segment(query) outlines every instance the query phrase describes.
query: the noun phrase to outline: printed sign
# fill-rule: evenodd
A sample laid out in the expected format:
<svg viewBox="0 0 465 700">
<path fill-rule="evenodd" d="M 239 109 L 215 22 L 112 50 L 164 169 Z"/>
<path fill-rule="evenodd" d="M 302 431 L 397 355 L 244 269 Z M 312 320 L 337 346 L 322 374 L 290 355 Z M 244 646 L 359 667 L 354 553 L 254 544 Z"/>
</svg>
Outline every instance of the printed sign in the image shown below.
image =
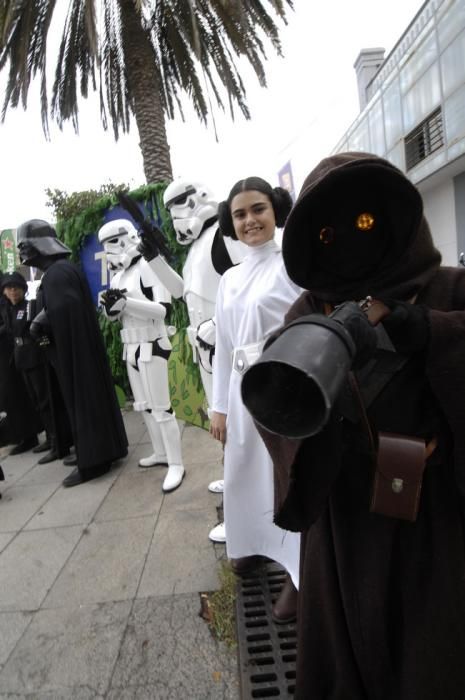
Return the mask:
<svg viewBox="0 0 465 700">
<path fill-rule="evenodd" d="M 5 229 L 0 232 L 0 267 L 3 272 L 8 273 L 15 272 L 17 260 L 15 238 L 15 229 Z"/>
<path fill-rule="evenodd" d="M 293 201 L 295 201 L 295 194 L 293 178 L 291 162 L 289 161 L 278 171 L 278 177 L 279 185 L 283 188 L 289 191 Z"/>
</svg>

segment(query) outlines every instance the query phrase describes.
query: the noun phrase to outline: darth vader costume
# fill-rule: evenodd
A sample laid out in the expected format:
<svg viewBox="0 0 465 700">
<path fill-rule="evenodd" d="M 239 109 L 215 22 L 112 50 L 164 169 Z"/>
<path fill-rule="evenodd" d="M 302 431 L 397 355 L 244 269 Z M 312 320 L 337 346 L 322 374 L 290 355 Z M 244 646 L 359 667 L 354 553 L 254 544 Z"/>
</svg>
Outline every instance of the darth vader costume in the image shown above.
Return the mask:
<svg viewBox="0 0 465 700">
<path fill-rule="evenodd" d="M 285 226 L 282 254 L 291 280 L 308 290 L 295 303 L 286 317 L 287 323 L 310 314 L 329 314 L 337 305 L 370 297 L 382 301 L 389 312 L 382 321 L 382 329 L 390 344 L 389 363 L 380 345 L 378 328 L 374 347 L 367 331 L 365 340 L 371 356 L 351 369 L 360 391 L 357 399 L 350 383 L 344 385 L 324 427 L 309 438 L 292 439 L 260 429 L 275 464 L 275 522 L 282 528 L 302 532 L 299 598 L 296 700 L 461 700 L 465 693 L 465 554 L 463 522 L 465 487 L 465 270 L 440 266 L 440 255 L 433 244 L 418 191 L 401 172 L 388 162 L 370 154 L 344 153 L 323 160 L 308 176 Z M 384 432 L 424 442 L 426 463 L 415 522 L 370 511 L 376 465 L 363 415 L 364 410 L 376 443 Z M 393 480 L 391 490 L 402 489 L 402 480 Z M 363 332 L 356 342 L 364 346 Z"/>
<path fill-rule="evenodd" d="M 40 220 L 29 220 L 17 229 L 18 250 L 23 263 L 43 270 L 40 293 L 43 310 L 32 322 L 30 331 L 32 335 L 49 339 L 48 352 L 49 360 L 54 369 L 70 421 L 77 457 L 77 469 L 62 482 L 66 486 L 73 486 L 97 477 L 109 470 L 111 462 L 127 455 L 127 439 L 93 302 L 86 278 L 77 266 L 67 260 L 70 250 L 57 239 L 55 231 L 47 222 Z"/>
</svg>

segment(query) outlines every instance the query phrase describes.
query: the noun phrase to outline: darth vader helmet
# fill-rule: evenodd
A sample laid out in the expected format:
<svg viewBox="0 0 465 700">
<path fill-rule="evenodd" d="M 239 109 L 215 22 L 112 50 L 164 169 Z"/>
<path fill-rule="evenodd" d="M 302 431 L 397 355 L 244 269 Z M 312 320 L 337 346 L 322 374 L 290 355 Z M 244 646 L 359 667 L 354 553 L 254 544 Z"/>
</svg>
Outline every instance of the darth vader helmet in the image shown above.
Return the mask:
<svg viewBox="0 0 465 700">
<path fill-rule="evenodd" d="M 16 233 L 17 241 L 17 246 L 21 263 L 28 266 L 41 267 L 40 260 L 44 260 L 55 257 L 65 257 L 72 253 L 70 249 L 57 238 L 56 231 L 46 220 L 32 219 L 25 222 L 19 226 Z"/>
<path fill-rule="evenodd" d="M 177 241 L 182 245 L 189 245 L 198 238 L 204 229 L 207 221 L 217 219 L 218 203 L 209 189 L 201 183 L 190 180 L 179 179 L 172 182 L 166 189 L 164 193 L 164 204 L 171 216 L 176 234 Z"/>
<path fill-rule="evenodd" d="M 132 222 L 126 219 L 117 219 L 108 222 L 101 227 L 98 233 L 99 242 L 102 244 L 106 255 L 108 266 L 112 271 L 127 269 L 132 263 L 135 258 L 140 257 L 137 247 L 140 242 L 136 229 Z"/>
</svg>

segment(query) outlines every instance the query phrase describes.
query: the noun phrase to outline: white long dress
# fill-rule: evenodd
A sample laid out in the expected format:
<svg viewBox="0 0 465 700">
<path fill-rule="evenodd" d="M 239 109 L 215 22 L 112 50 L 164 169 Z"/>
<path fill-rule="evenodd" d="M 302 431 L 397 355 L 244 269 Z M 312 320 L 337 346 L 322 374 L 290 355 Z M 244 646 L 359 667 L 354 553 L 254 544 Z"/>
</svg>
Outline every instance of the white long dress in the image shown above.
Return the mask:
<svg viewBox="0 0 465 700">
<path fill-rule="evenodd" d="M 227 538 L 226 546 L 228 557 L 237 558 L 254 555 L 266 556 L 282 565 L 288 572 L 297 588 L 298 580 L 300 535 L 278 528 L 273 522 L 274 499 L 272 461 L 240 396 L 241 375 L 233 369 L 233 353 L 235 349 L 262 341 L 282 325 L 285 313 L 303 290 L 291 282 L 285 270 L 280 249 L 274 240 L 252 248 L 243 262 L 225 272 L 219 286 L 216 305 L 217 338 L 213 377 L 213 410 L 227 415 L 227 436 L 224 454 L 224 513 Z"/>
</svg>

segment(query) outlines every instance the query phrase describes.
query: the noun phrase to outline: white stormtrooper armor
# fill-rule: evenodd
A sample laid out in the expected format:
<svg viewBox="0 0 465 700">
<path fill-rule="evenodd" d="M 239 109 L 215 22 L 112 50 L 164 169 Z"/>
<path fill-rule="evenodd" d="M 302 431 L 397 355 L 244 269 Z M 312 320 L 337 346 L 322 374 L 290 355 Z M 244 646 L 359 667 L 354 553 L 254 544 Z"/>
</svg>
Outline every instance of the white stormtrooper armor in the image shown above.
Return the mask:
<svg viewBox="0 0 465 700">
<path fill-rule="evenodd" d="M 137 249 L 139 239 L 135 228 L 129 220 L 119 219 L 103 225 L 97 234 L 106 254 L 109 269 L 115 273 L 111 280 L 111 288 L 102 294 L 102 300 L 107 317 L 112 320 L 119 319 L 123 326 L 121 333 L 128 375 L 134 398 L 134 410 L 142 411 L 153 448 L 153 455 L 140 460 L 139 465 L 145 467 L 168 463 L 169 468 L 163 484 L 164 492 L 171 491 L 181 484 L 185 472 L 182 460 L 180 431 L 174 414 L 171 409 L 167 364 L 171 348 L 169 337 L 176 330 L 165 326 L 166 311 L 172 296 L 165 285 L 166 281 L 177 296 L 182 286 L 182 280 L 160 256 L 150 264 L 143 259 Z M 165 271 L 165 284 L 154 271 L 154 266 Z"/>
<path fill-rule="evenodd" d="M 189 245 L 190 249 L 183 268 L 183 278 L 184 284 L 183 297 L 187 306 L 190 324 L 188 331 L 188 337 L 193 350 L 194 361 L 199 364 L 202 381 L 209 407 L 212 400 L 212 360 L 214 352 L 215 338 L 214 319 L 216 296 L 221 275 L 229 267 L 240 262 L 245 256 L 247 249 L 241 242 L 220 235 L 217 223 L 218 204 L 209 189 L 199 182 L 179 179 L 171 183 L 164 192 L 164 203 L 171 216 L 177 239 L 181 245 Z"/>
<path fill-rule="evenodd" d="M 187 306 L 190 324 L 188 330 L 188 337 L 192 347 L 194 360 L 199 366 L 202 381 L 209 408 L 212 401 L 212 369 L 216 332 L 214 319 L 216 296 L 221 276 L 229 267 L 242 261 L 247 252 L 247 247 L 240 242 L 220 234 L 217 222 L 218 204 L 209 189 L 197 181 L 179 179 L 171 183 L 164 192 L 164 203 L 171 216 L 177 239 L 181 245 L 189 245 L 190 249 L 183 268 L 184 291 L 183 296 Z M 209 538 L 216 542 L 226 542 L 224 523 L 221 523 L 210 531 Z M 223 492 L 222 480 L 209 484 L 209 490 L 215 493 Z"/>
</svg>

